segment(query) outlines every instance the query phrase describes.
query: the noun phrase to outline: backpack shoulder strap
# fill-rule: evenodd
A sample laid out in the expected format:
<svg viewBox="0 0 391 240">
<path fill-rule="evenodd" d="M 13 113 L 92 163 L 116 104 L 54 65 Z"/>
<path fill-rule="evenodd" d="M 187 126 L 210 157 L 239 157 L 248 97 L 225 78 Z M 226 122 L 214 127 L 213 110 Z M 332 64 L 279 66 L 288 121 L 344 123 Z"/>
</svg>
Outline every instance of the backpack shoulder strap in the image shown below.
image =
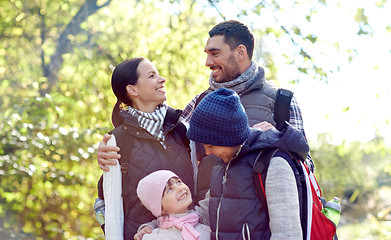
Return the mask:
<svg viewBox="0 0 391 240">
<path fill-rule="evenodd" d="M 267 202 L 265 188 L 265 184 L 270 161 L 279 151 L 289 154 L 290 158 L 284 158 L 290 166 L 294 174 L 295 179 L 298 192 L 299 201 L 300 209 L 300 215 L 302 226 L 306 229 L 306 219 L 307 213 L 306 209 L 307 201 L 306 197 L 307 195 L 306 186 L 304 177 L 304 173 L 302 169 L 299 161 L 289 152 L 276 148 L 267 148 L 259 153 L 254 164 L 253 169 L 254 175 L 253 173 L 254 183 L 257 194 L 260 199 L 263 208 L 267 209 Z"/>
<path fill-rule="evenodd" d="M 276 123 L 276 128 L 279 129 L 284 126 L 284 122 L 287 121 L 289 122 L 290 116 L 290 110 L 289 112 L 291 100 L 293 96 L 293 92 L 289 90 L 281 88 L 277 90 L 277 92 L 276 99 L 274 109 L 274 119 Z"/>
<path fill-rule="evenodd" d="M 186 147 L 187 150 L 190 154 L 190 141 L 187 137 L 186 135 L 187 129 L 185 125 L 180 121 L 178 121 L 172 131 L 172 135 L 174 139 L 176 142 L 177 143 Z M 178 110 L 176 110 L 170 107 L 168 107 L 167 110 L 166 119 L 169 115 L 172 116 L 177 116 L 176 111 L 180 111 Z"/>
<path fill-rule="evenodd" d="M 253 166 L 253 179 L 257 194 L 261 202 L 261 207 L 267 209 L 267 205 L 265 189 L 265 184 L 267 172 L 270 162 L 270 161 L 272 157 L 278 150 L 277 148 L 267 148 L 262 150 L 261 150 L 256 158 L 256 159 Z"/>
<path fill-rule="evenodd" d="M 127 182 L 127 171 L 129 162 L 129 158 L 127 161 L 124 156 L 130 156 L 132 149 L 133 142 L 133 138 L 126 134 L 124 130 L 123 129 L 123 125 L 121 125 L 116 128 L 110 131 L 109 134 L 114 134 L 115 136 L 117 145 L 120 149 L 119 154 L 124 157 L 123 159 L 122 157 L 118 160 L 121 167 L 122 183 Z M 98 185 L 98 196 L 102 199 L 104 199 L 103 194 L 103 175 L 99 178 Z M 125 187 L 125 184 L 122 184 L 122 196 L 127 191 Z"/>
<path fill-rule="evenodd" d="M 123 124 L 118 127 L 109 133 L 116 135 L 115 136 L 117 144 L 117 145 L 120 149 L 118 153 L 122 156 L 119 160 L 119 163 L 121 166 L 122 183 L 126 183 L 129 182 L 128 179 L 128 166 L 130 162 L 130 156 L 132 151 L 133 145 L 133 137 L 125 133 L 124 126 Z M 127 192 L 128 188 L 127 188 L 126 184 L 122 184 L 122 194 L 123 196 L 128 194 Z"/>
<path fill-rule="evenodd" d="M 199 103 L 205 96 L 211 92 L 211 91 L 212 90 L 208 89 L 206 90 L 200 94 L 196 101 L 194 108 L 195 109 Z"/>
<path fill-rule="evenodd" d="M 178 122 L 178 123 L 175 129 L 174 128 L 175 135 L 179 137 L 179 142 L 186 147 L 187 150 L 190 154 L 190 141 L 187 137 L 186 135 L 187 129 L 185 125 L 181 122 Z"/>
</svg>

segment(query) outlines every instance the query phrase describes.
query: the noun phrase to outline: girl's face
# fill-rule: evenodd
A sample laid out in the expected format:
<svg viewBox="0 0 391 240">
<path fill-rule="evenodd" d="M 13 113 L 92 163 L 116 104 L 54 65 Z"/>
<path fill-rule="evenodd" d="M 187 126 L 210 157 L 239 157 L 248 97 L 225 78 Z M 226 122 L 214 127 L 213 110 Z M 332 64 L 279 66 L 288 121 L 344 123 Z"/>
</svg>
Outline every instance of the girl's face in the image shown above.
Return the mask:
<svg viewBox="0 0 391 240">
<path fill-rule="evenodd" d="M 163 193 L 162 200 L 162 208 L 163 214 L 175 214 L 184 213 L 188 212 L 188 208 L 192 202 L 192 198 L 190 190 L 187 185 L 183 183 L 181 179 L 173 177 L 167 183 Z"/>
<path fill-rule="evenodd" d="M 139 73 L 139 77 L 136 85 L 130 85 L 132 93 L 131 94 L 135 106 L 132 106 L 142 111 L 147 112 L 153 112 L 159 104 L 163 103 L 166 99 L 166 93 L 164 88 L 164 84 L 166 80 L 160 76 L 156 68 L 153 63 L 146 59 L 139 63 L 137 70 Z"/>
</svg>

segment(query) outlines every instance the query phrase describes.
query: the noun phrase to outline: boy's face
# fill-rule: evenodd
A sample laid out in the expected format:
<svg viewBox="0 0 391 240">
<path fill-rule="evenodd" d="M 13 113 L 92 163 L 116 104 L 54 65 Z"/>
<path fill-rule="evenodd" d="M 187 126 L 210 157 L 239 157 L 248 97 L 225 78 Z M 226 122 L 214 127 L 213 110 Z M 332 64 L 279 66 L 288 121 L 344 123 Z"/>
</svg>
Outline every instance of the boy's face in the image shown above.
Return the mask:
<svg viewBox="0 0 391 240">
<path fill-rule="evenodd" d="M 166 185 L 162 198 L 162 208 L 163 214 L 175 214 L 184 213 L 188 212 L 188 208 L 192 202 L 192 198 L 190 190 L 186 184 L 182 182 L 182 180 L 178 178 L 171 178 Z"/>
<path fill-rule="evenodd" d="M 209 144 L 203 144 L 205 148 L 205 151 L 207 155 L 213 154 L 220 158 L 221 159 L 226 163 L 227 163 L 234 158 L 239 150 L 240 146 L 228 147 L 211 145 Z"/>
</svg>

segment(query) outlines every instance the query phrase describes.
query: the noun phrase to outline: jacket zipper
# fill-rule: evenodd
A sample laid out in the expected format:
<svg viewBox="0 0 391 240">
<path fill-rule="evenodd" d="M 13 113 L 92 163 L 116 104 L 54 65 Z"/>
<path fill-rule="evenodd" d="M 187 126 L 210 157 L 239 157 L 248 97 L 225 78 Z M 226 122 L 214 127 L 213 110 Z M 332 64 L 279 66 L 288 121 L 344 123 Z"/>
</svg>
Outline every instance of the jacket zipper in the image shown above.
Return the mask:
<svg viewBox="0 0 391 240">
<path fill-rule="evenodd" d="M 242 227 L 242 236 L 243 240 L 251 240 L 251 237 L 249 227 L 247 223 L 244 223 Z"/>
<path fill-rule="evenodd" d="M 224 174 L 222 184 L 222 191 L 217 210 L 217 214 L 216 229 L 216 240 L 218 240 L 219 225 L 219 221 L 220 209 L 224 193 L 225 184 L 227 179 L 227 172 L 231 162 L 233 161 L 231 160 L 227 165 L 225 169 L 225 173 Z"/>
</svg>

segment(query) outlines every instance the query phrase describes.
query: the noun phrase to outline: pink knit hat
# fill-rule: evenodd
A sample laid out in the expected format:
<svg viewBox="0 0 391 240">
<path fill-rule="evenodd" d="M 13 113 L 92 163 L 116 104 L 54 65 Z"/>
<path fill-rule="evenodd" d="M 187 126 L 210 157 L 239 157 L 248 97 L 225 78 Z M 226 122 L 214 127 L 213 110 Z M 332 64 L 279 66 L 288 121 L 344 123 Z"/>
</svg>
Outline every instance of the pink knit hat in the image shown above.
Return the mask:
<svg viewBox="0 0 391 240">
<path fill-rule="evenodd" d="M 164 189 L 169 179 L 173 177 L 178 177 L 176 174 L 168 170 L 158 170 L 146 176 L 139 181 L 137 188 L 137 194 L 139 198 L 142 203 L 154 216 L 159 217 L 161 214 L 162 209 L 161 208 L 161 203 Z"/>
</svg>

